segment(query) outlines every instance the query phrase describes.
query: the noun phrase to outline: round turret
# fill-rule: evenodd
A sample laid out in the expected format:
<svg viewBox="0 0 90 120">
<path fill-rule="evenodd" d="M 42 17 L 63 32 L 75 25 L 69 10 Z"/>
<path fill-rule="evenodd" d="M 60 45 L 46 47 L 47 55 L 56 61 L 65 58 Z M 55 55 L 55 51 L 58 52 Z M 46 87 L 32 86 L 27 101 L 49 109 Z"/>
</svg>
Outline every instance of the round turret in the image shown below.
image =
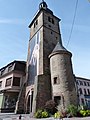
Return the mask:
<svg viewBox="0 0 90 120">
<path fill-rule="evenodd" d="M 63 45 L 58 42 L 52 53 L 49 55 L 50 61 L 51 78 L 52 90 L 52 92 L 53 98 L 59 107 L 63 109 L 67 109 L 67 107 L 71 104 L 77 105 L 77 98 L 75 85 L 75 81 L 73 73 L 71 58 L 72 54 L 67 50 L 63 47 Z"/>
<path fill-rule="evenodd" d="M 46 9 L 47 9 L 47 5 L 45 1 L 43 0 L 42 1 L 39 5 L 39 9 L 43 9 L 41 8 Z"/>
</svg>

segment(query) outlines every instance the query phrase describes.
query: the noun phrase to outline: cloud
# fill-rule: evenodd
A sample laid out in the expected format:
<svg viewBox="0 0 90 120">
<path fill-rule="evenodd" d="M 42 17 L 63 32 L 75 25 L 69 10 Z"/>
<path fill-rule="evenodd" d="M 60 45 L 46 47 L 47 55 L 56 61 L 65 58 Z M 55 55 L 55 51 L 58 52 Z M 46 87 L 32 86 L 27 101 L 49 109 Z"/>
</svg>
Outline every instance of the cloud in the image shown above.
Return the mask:
<svg viewBox="0 0 90 120">
<path fill-rule="evenodd" d="M 25 24 L 26 20 L 25 22 L 25 19 L 11 19 L 3 18 L 5 19 L 0 18 L 0 24 Z"/>
</svg>

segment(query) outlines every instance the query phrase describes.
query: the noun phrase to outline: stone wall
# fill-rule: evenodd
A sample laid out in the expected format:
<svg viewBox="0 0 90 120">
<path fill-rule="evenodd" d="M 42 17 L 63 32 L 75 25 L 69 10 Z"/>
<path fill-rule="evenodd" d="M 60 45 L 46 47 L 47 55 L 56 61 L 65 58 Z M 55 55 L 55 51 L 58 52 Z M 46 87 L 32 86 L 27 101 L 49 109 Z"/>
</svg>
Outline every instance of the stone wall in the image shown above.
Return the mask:
<svg viewBox="0 0 90 120">
<path fill-rule="evenodd" d="M 34 91 L 33 106 L 33 113 L 38 109 L 43 108 L 46 102 L 51 99 L 51 86 L 50 75 L 39 75 L 38 77 L 37 75 L 35 82 Z"/>
</svg>

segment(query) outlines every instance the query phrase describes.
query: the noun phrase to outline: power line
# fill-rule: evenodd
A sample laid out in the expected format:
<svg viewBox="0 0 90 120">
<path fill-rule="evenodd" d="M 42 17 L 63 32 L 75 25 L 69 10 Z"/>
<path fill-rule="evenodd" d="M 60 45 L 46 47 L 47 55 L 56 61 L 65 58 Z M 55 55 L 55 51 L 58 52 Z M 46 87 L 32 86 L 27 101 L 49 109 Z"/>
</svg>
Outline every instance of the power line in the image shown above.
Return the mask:
<svg viewBox="0 0 90 120">
<path fill-rule="evenodd" d="M 66 47 L 69 45 L 71 38 L 71 36 L 72 34 L 75 21 L 76 13 L 77 12 L 78 0 L 76 0 L 76 3 L 74 15 L 72 23 L 71 29 L 68 41 Z"/>
</svg>

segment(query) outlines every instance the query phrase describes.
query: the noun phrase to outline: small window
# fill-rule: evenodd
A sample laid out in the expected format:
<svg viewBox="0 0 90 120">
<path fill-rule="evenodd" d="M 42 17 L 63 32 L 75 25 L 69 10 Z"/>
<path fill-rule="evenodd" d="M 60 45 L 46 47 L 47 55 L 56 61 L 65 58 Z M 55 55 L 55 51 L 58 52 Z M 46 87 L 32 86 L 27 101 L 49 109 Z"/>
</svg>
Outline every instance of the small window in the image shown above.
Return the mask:
<svg viewBox="0 0 90 120">
<path fill-rule="evenodd" d="M 54 77 L 54 84 L 57 84 L 58 82 L 58 81 L 57 77 Z"/>
<path fill-rule="evenodd" d="M 90 94 L 90 90 L 88 89 L 87 88 L 88 94 L 89 96 Z"/>
<path fill-rule="evenodd" d="M 48 16 L 48 21 L 51 22 L 51 18 L 49 17 Z"/>
<path fill-rule="evenodd" d="M 89 86 L 90 86 L 88 81 L 87 84 Z"/>
<path fill-rule="evenodd" d="M 38 20 L 36 20 L 34 24 L 34 29 L 36 26 L 37 24 L 38 26 Z"/>
<path fill-rule="evenodd" d="M 81 102 L 84 106 L 84 100 L 85 99 L 81 98 Z"/>
<path fill-rule="evenodd" d="M 52 24 L 54 24 L 54 20 L 52 18 Z"/>
<path fill-rule="evenodd" d="M 52 34 L 53 34 L 52 30 L 51 33 Z"/>
<path fill-rule="evenodd" d="M 82 89 L 80 87 L 79 92 L 81 94 L 83 94 Z"/>
<path fill-rule="evenodd" d="M 34 24 L 34 29 L 35 27 L 35 22 Z"/>
<path fill-rule="evenodd" d="M 38 20 L 36 20 L 36 25 L 38 25 Z"/>
<path fill-rule="evenodd" d="M 76 81 L 76 84 L 79 85 L 79 81 Z"/>
<path fill-rule="evenodd" d="M 52 23 L 53 25 L 54 23 L 54 19 L 49 16 L 48 17 L 48 21 Z"/>
<path fill-rule="evenodd" d="M 20 77 L 14 77 L 13 80 L 13 86 L 20 86 Z"/>
<path fill-rule="evenodd" d="M 0 87 L 2 87 L 2 81 L 0 81 Z"/>
<path fill-rule="evenodd" d="M 86 87 L 86 82 L 84 80 L 84 84 Z"/>
<path fill-rule="evenodd" d="M 84 89 L 84 95 L 87 95 L 86 89 Z"/>
<path fill-rule="evenodd" d="M 83 83 L 84 82 L 80 81 L 80 85 L 83 85 Z"/>
<path fill-rule="evenodd" d="M 11 84 L 12 77 L 11 77 L 7 79 L 6 78 L 6 82 L 5 87 L 12 85 Z"/>
<path fill-rule="evenodd" d="M 58 39 L 56 36 L 56 41 Z"/>
</svg>

